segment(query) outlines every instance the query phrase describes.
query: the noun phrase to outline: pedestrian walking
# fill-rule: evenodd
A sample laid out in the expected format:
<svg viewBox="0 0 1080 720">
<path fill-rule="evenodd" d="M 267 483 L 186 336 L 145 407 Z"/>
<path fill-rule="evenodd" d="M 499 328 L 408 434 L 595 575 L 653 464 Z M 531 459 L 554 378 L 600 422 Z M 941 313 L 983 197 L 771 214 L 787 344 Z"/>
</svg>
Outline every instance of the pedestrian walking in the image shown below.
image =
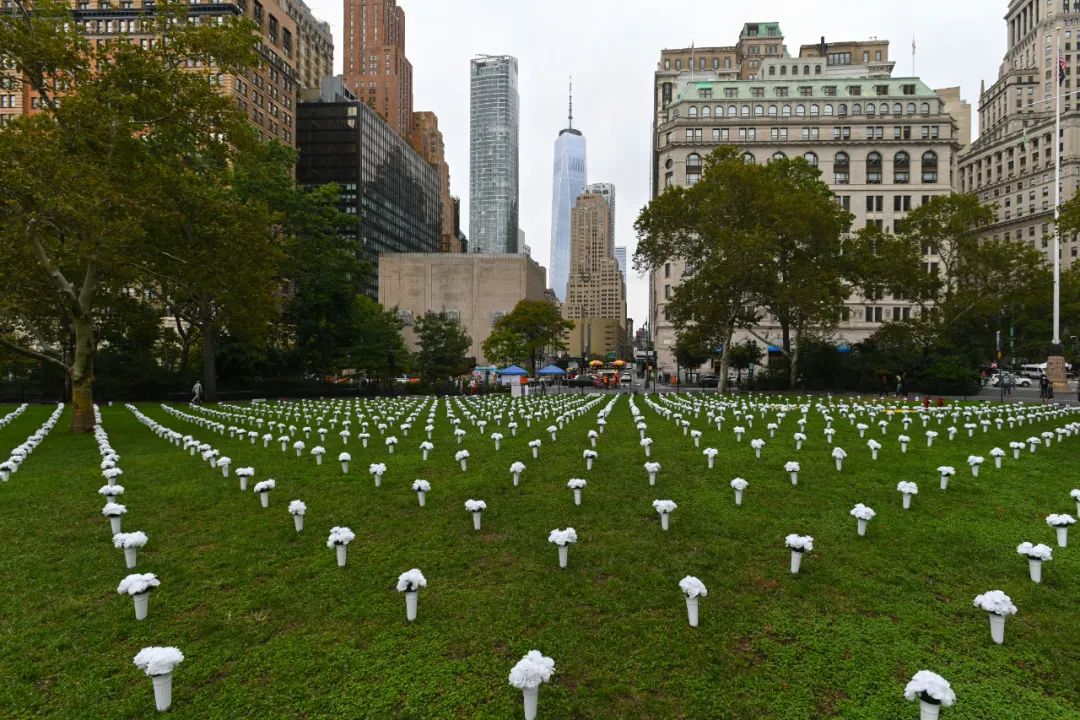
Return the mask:
<svg viewBox="0 0 1080 720">
<path fill-rule="evenodd" d="M 203 387 L 200 381 L 197 380 L 192 388 L 193 397 L 190 404 L 196 404 L 201 401 L 203 391 Z"/>
</svg>

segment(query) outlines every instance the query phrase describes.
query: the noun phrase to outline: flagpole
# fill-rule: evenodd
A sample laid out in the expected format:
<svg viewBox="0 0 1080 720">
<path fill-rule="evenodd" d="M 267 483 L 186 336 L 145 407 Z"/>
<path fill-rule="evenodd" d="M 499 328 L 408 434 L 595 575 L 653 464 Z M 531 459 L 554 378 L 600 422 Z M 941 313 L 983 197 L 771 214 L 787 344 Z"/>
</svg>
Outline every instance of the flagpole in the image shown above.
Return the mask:
<svg viewBox="0 0 1080 720">
<path fill-rule="evenodd" d="M 1054 278 L 1053 299 L 1053 332 L 1051 352 L 1056 355 L 1061 353 L 1059 348 L 1061 344 L 1060 333 L 1060 231 L 1059 223 L 1060 209 L 1061 161 L 1060 153 L 1061 139 L 1060 129 L 1061 107 L 1061 88 L 1063 80 L 1060 76 L 1062 59 L 1060 47 L 1060 28 L 1055 28 L 1055 35 L 1059 76 L 1057 86 L 1054 141 L 1055 157 L 1055 206 L 1054 210 L 1055 228 L 1053 247 L 1053 274 Z"/>
</svg>

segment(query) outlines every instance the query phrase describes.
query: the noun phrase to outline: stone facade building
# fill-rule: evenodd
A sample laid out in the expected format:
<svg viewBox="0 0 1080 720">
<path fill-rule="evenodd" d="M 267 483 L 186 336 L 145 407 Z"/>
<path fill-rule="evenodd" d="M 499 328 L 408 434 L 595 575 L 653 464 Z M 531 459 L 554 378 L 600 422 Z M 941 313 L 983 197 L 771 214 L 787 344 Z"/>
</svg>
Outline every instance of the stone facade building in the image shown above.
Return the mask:
<svg viewBox="0 0 1080 720">
<path fill-rule="evenodd" d="M 614 187 L 608 184 L 609 195 L 587 191 L 578 197 L 571 213 L 571 248 L 566 300 L 562 308 L 563 316 L 576 324 L 568 339 L 568 350 L 571 355 L 587 357 L 591 354 L 619 353 L 625 346 L 626 295 L 622 274 L 614 254 L 614 218 L 609 198 L 614 199 Z"/>
<path fill-rule="evenodd" d="M 935 195 L 952 192 L 957 152 L 970 142 L 970 124 L 963 116 L 971 111 L 956 90 L 934 91 L 918 78 L 893 78 L 887 41 L 822 43 L 801 46 L 798 57 L 789 56 L 776 23 L 745 24 L 736 47 L 663 50 L 655 77 L 655 110 L 653 144 L 653 196 L 673 185 L 691 186 L 700 179 L 706 156 L 719 145 L 737 145 L 747 162 L 765 163 L 777 157 L 804 158 L 821 171 L 821 178 L 835 194 L 837 202 L 853 214 L 853 229 L 873 224 L 891 231 L 897 220 Z M 852 297 L 840 310 L 841 320 L 833 340 L 849 344 L 869 337 L 887 321 L 910 318 L 917 309 L 888 297 L 872 298 Z M 679 260 L 650 275 L 650 324 L 660 371 L 673 371 L 674 328 L 665 318 L 664 307 L 688 268 Z M 755 332 L 774 341 L 780 335 L 774 319 L 766 317 Z M 937 272 L 939 259 L 928 254 L 924 259 L 927 272 Z"/>
<path fill-rule="evenodd" d="M 1006 52 L 995 83 L 981 89 L 979 102 L 980 136 L 959 158 L 958 190 L 977 195 L 982 203 L 996 205 L 996 221 L 985 230 L 985 238 L 1023 241 L 1052 259 L 1055 194 L 1054 132 L 1057 85 L 1058 50 L 1066 64 L 1066 77 L 1061 89 L 1061 202 L 1069 200 L 1080 188 L 1080 103 L 1075 95 L 1080 89 L 1080 4 L 1064 2 L 1044 3 L 1033 0 L 1012 0 L 1005 18 L 1008 30 Z M 1072 237 L 1061 238 L 1061 266 L 1071 266 L 1080 252 L 1080 241 Z"/>
<path fill-rule="evenodd" d="M 480 347 L 488 337 L 494 324 L 513 309 L 520 300 L 544 301 L 547 281 L 544 268 L 527 256 L 520 254 L 482 254 L 403 253 L 382 255 L 379 266 L 379 302 L 386 308 L 395 308 L 405 325 L 404 339 L 411 350 L 418 349 L 412 323 L 428 312 L 446 312 L 460 323 L 473 342 L 470 351 L 480 366 L 489 364 Z"/>
<path fill-rule="evenodd" d="M 405 53 L 405 14 L 395 0 L 344 0 L 344 54 L 343 69 L 346 86 L 353 95 L 374 109 L 398 135 L 409 139 L 413 125 L 413 68 Z"/>
</svg>

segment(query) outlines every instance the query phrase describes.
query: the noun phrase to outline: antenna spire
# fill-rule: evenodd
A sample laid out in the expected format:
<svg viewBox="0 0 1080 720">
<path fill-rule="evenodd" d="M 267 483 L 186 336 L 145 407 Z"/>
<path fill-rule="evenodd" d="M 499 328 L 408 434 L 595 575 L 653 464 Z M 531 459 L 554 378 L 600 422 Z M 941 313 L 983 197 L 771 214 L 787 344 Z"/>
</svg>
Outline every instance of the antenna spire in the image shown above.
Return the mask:
<svg viewBox="0 0 1080 720">
<path fill-rule="evenodd" d="M 573 112 L 573 100 L 572 96 L 573 90 L 572 77 L 571 73 L 569 81 L 569 115 L 568 122 L 569 120 L 568 128 L 572 130 Z"/>
</svg>

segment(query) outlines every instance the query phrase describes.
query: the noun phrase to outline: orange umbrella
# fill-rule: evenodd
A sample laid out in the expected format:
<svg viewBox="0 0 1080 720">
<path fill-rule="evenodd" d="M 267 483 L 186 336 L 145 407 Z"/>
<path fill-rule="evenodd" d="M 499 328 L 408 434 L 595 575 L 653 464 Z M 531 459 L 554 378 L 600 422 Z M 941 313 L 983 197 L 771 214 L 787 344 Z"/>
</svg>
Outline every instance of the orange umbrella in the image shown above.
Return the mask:
<svg viewBox="0 0 1080 720">
<path fill-rule="evenodd" d="M 618 359 L 614 361 L 613 360 L 612 365 L 616 366 L 621 367 L 626 365 L 626 362 L 620 359 Z"/>
<path fill-rule="evenodd" d="M 599 367 L 603 366 L 603 362 L 599 360 L 593 360 L 588 364 L 592 367 Z"/>
</svg>

